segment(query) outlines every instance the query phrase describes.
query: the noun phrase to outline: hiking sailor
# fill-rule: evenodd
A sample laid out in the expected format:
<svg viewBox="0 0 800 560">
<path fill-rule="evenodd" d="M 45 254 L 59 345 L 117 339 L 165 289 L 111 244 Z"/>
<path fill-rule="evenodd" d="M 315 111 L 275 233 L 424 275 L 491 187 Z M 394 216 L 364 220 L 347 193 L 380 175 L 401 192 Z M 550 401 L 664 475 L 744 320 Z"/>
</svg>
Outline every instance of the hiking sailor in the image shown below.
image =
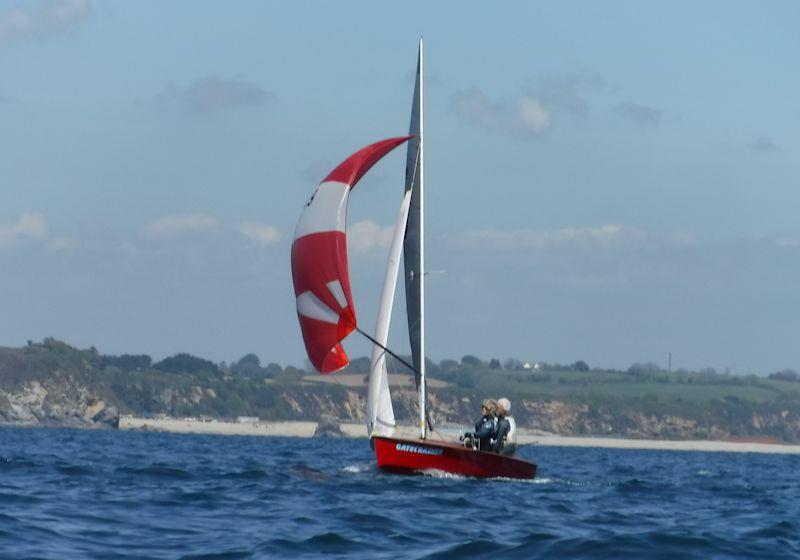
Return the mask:
<svg viewBox="0 0 800 560">
<path fill-rule="evenodd" d="M 482 404 L 482 417 L 475 423 L 475 432 L 467 432 L 460 438 L 466 440 L 466 445 L 473 447 L 479 450 L 490 451 L 492 439 L 496 437 L 497 425 L 496 412 L 497 404 L 494 399 L 485 399 Z"/>
<path fill-rule="evenodd" d="M 506 455 L 513 455 L 516 449 L 515 437 L 516 425 L 513 417 L 507 416 L 511 409 L 511 402 L 506 397 L 496 400 L 497 431 L 494 437 L 491 449 L 492 451 Z"/>
</svg>

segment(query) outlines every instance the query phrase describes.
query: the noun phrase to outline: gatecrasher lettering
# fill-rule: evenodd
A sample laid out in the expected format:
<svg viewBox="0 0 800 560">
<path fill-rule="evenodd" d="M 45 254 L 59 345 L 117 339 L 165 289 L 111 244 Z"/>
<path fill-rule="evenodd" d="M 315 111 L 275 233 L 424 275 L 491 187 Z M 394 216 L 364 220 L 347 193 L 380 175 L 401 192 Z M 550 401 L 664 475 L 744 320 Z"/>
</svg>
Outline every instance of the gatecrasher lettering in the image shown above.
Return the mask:
<svg viewBox="0 0 800 560">
<path fill-rule="evenodd" d="M 430 455 L 442 455 L 443 451 L 442 449 L 434 448 L 430 448 L 407 444 L 397 443 L 396 448 L 397 451 L 407 452 L 419 454 Z"/>
</svg>

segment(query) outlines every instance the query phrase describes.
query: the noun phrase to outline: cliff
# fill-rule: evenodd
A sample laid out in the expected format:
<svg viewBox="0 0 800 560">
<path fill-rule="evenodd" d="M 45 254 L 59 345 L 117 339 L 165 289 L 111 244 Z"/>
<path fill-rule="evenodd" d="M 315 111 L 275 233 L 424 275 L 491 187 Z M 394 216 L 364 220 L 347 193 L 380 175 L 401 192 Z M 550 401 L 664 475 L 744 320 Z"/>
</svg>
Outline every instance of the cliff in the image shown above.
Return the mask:
<svg viewBox="0 0 800 560">
<path fill-rule="evenodd" d="M 80 350 L 51 338 L 22 348 L 0 348 L 0 424 L 33 426 L 116 427 L 119 414 L 230 418 L 252 415 L 266 421 L 298 420 L 315 421 L 324 415 L 343 421 L 362 422 L 365 414 L 365 375 L 354 371 L 341 375 L 321 376 L 274 364 L 262 368 L 253 354 L 230 366 L 221 366 L 182 353 L 153 365 L 147 356 L 102 356 L 94 349 Z M 528 373 L 467 369 L 429 380 L 429 408 L 436 423 L 466 426 L 473 424 L 483 398 L 505 396 L 513 401 L 513 413 L 519 426 L 557 435 L 590 435 L 650 439 L 725 439 L 800 442 L 800 383 L 784 380 L 684 372 L 670 375 L 599 371 L 559 371 Z M 393 401 L 396 418 L 401 424 L 417 424 L 417 394 L 408 375 L 391 375 Z"/>
<path fill-rule="evenodd" d="M 22 426 L 73 427 L 107 428 L 118 427 L 119 413 L 115 407 L 109 405 L 90 390 L 83 386 L 73 384 L 74 380 L 67 378 L 40 381 L 31 381 L 13 389 L 7 389 L 0 394 L 0 424 Z"/>
</svg>

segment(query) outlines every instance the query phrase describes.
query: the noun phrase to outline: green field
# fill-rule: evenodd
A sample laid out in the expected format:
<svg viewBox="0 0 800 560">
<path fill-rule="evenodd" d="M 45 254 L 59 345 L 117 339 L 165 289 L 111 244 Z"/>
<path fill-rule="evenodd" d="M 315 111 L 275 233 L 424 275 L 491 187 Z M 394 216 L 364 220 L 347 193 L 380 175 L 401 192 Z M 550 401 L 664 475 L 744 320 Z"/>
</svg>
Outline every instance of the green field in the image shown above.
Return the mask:
<svg viewBox="0 0 800 560">
<path fill-rule="evenodd" d="M 774 380 L 752 376 L 746 377 L 718 375 L 714 377 L 673 374 L 665 374 L 657 380 L 641 379 L 624 373 L 590 372 L 543 372 L 534 374 L 496 373 L 482 374 L 475 388 L 483 389 L 489 394 L 509 393 L 519 398 L 568 400 L 574 402 L 587 402 L 626 399 L 652 399 L 660 401 L 675 401 L 690 404 L 704 404 L 716 400 L 735 399 L 754 404 L 772 402 L 789 397 L 800 398 L 800 383 Z"/>
</svg>

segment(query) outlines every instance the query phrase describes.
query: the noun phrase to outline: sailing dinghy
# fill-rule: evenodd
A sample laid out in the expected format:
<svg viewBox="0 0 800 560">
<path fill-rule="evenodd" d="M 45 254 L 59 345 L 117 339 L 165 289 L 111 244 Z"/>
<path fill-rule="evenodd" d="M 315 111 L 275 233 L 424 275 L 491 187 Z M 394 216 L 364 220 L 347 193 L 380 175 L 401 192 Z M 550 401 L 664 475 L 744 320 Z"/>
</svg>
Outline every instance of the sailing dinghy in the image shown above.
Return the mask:
<svg viewBox="0 0 800 560">
<path fill-rule="evenodd" d="M 409 473 L 436 471 L 476 477 L 500 477 L 530 479 L 535 477 L 536 465 L 513 457 L 467 448 L 457 442 L 435 441 L 429 438 L 429 421 L 426 409 L 426 393 L 424 331 L 424 222 L 423 45 L 420 41 L 409 135 L 377 142 L 359 150 L 341 163 L 320 183 L 306 205 L 297 224 L 291 257 L 297 312 L 309 360 L 322 374 L 334 373 L 348 365 L 349 361 L 341 342 L 356 330 L 373 342 L 373 348 L 367 395 L 367 426 L 379 468 L 392 472 Z M 405 190 L 394 230 L 374 336 L 367 333 L 358 327 L 350 285 L 347 255 L 346 219 L 349 196 L 361 177 L 382 158 L 403 143 L 407 143 Z M 386 364 L 388 353 L 414 371 L 419 397 L 419 439 L 394 438 L 396 425 L 390 394 Z M 387 348 L 389 327 L 397 281 L 401 252 L 403 257 L 406 304 L 412 359 L 410 364 Z"/>
</svg>

